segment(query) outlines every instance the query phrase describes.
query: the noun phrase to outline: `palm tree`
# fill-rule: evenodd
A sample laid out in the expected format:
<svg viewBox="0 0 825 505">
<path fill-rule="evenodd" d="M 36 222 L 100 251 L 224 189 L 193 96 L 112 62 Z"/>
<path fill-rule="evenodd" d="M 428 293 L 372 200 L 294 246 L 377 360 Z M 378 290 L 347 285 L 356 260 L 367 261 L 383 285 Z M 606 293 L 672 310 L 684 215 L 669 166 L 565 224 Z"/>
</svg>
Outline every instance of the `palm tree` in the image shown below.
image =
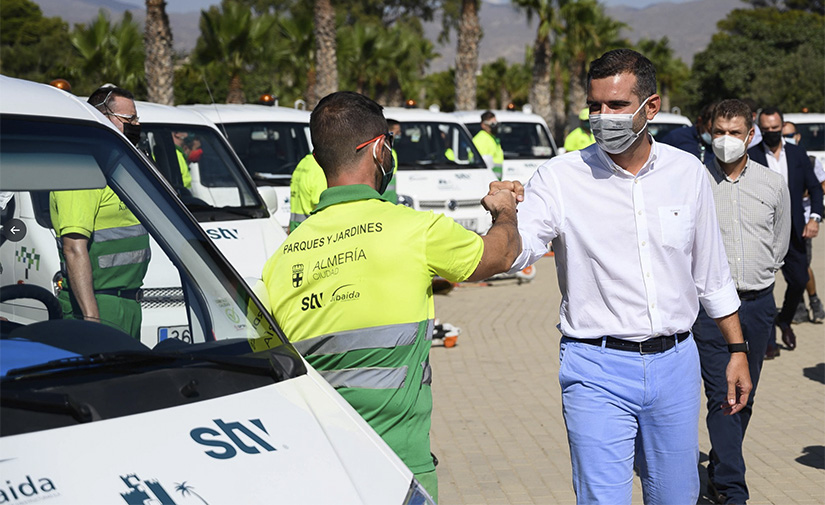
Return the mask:
<svg viewBox="0 0 825 505">
<path fill-rule="evenodd" d="M 652 62 L 656 70 L 659 92 L 661 99 L 661 110 L 670 111 L 670 92 L 682 83 L 686 81 L 690 73 L 688 68 L 680 58 L 674 58 L 672 49 L 669 45 L 669 40 L 666 36 L 659 40 L 641 39 L 637 44 L 637 49 Z"/>
<path fill-rule="evenodd" d="M 174 105 L 174 79 L 172 34 L 168 16 L 165 10 L 166 0 L 146 0 L 146 16 L 144 36 L 144 41 L 146 53 L 145 66 L 148 100 L 166 105 Z"/>
<path fill-rule="evenodd" d="M 335 11 L 330 0 L 315 0 L 314 16 L 315 22 L 316 59 L 315 63 L 316 77 L 314 92 L 309 93 L 309 104 L 312 108 L 320 98 L 338 90 L 338 74 L 336 48 L 336 32 Z"/>
<path fill-rule="evenodd" d="M 233 2 L 225 2 L 220 8 L 213 6 L 207 11 L 201 11 L 200 27 L 201 34 L 194 52 L 196 62 L 204 66 L 214 65 L 220 68 L 229 79 L 229 85 L 226 103 L 245 103 L 242 76 L 246 73 L 253 71 L 257 62 L 265 59 L 269 43 L 270 30 L 275 26 L 276 18 L 268 13 L 254 16 L 250 8 Z"/>
<path fill-rule="evenodd" d="M 191 494 L 199 498 L 204 505 L 209 505 L 198 493 L 194 492 L 194 487 L 186 484 L 186 481 L 180 483 L 175 483 L 175 490 L 181 493 L 182 496 L 185 497 L 189 494 Z"/>
<path fill-rule="evenodd" d="M 456 57 L 456 74 L 455 78 L 456 98 L 456 110 L 469 110 L 475 108 L 477 91 L 476 72 L 478 65 L 478 52 L 481 30 L 478 14 L 480 6 L 479 0 L 462 0 L 462 3 L 458 34 L 458 43 Z"/>
<path fill-rule="evenodd" d="M 87 26 L 77 25 L 70 36 L 71 43 L 80 57 L 80 65 L 75 76 L 81 80 L 92 81 L 96 86 L 109 82 L 128 89 L 138 95 L 142 94 L 144 82 L 144 55 L 141 32 L 138 25 L 134 22 L 130 12 L 126 11 L 120 23 L 112 25 L 104 11 L 100 10 L 97 18 Z"/>
<path fill-rule="evenodd" d="M 533 50 L 533 72 L 529 100 L 535 112 L 543 117 L 552 131 L 555 125 L 555 119 L 551 110 L 551 70 L 552 56 L 551 35 L 555 26 L 557 14 L 554 0 L 514 0 L 514 6 L 526 10 L 528 21 L 532 22 L 533 16 L 539 20 Z"/>
</svg>

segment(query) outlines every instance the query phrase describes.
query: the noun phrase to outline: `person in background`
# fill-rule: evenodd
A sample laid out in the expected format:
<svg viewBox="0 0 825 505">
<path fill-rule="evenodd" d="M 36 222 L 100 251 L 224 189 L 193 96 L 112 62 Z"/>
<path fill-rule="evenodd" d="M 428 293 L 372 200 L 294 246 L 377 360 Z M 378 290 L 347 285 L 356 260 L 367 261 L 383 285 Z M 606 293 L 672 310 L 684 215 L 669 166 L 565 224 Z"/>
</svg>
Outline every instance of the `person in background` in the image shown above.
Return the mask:
<svg viewBox="0 0 825 505">
<path fill-rule="evenodd" d="M 710 130 L 715 105 L 715 102 L 703 106 L 696 120 L 695 125 L 691 127 L 685 126 L 676 129 L 668 133 L 660 142 L 674 146 L 695 156 L 704 164 L 708 164 L 712 162 L 714 155 L 711 145 L 712 140 Z"/>
<path fill-rule="evenodd" d="M 55 191 L 50 194 L 50 213 L 58 244 L 58 251 L 64 275 L 63 288 L 58 295 L 64 318 L 79 319 L 100 322 L 119 329 L 139 340 L 142 317 L 140 302 L 142 285 L 151 257 L 148 232 L 108 185 L 102 189 L 67 191 Z M 122 88 L 109 85 L 97 89 L 87 101 L 108 118 L 127 138 L 134 146 L 140 141 L 140 125 L 132 93 Z"/>
<path fill-rule="evenodd" d="M 318 204 L 321 194 L 327 187 L 327 181 L 322 169 L 318 164 L 313 153 L 309 153 L 298 163 L 291 177 L 290 186 L 290 213 L 289 232 L 294 231 L 302 222 L 306 220 Z"/>
<path fill-rule="evenodd" d="M 825 311 L 816 291 L 815 275 L 811 267 L 812 255 L 812 238 L 805 238 L 809 280 L 806 285 L 806 291 L 809 297 L 810 315 L 803 298 L 798 306 L 792 322 L 796 324 L 809 321 L 819 323 L 825 320 Z M 800 145 L 801 136 L 798 132 L 796 125 L 792 122 L 785 121 L 782 131 L 784 142 L 793 145 Z M 814 156 L 808 156 L 814 168 L 814 174 L 825 192 L 825 171 L 821 162 Z M 810 219 L 811 209 L 810 194 L 806 191 L 803 197 L 803 204 L 806 222 Z"/>
<path fill-rule="evenodd" d="M 494 224 L 483 238 L 442 214 L 422 212 L 388 202 L 382 196 L 392 176 L 392 139 L 380 105 L 356 92 L 337 92 L 323 97 L 310 116 L 310 130 L 317 160 L 329 183 L 315 211 L 293 232 L 264 266 L 262 277 L 274 317 L 294 346 L 384 439 L 433 497 L 437 498 L 437 477 L 429 440 L 432 406 L 432 374 L 429 358 L 434 322 L 432 278 L 438 274 L 452 281 L 481 280 L 507 269 L 520 250 L 516 224 L 516 195 L 508 190 L 485 196 L 481 203 L 492 213 Z"/>
<path fill-rule="evenodd" d="M 595 139 L 590 128 L 589 115 L 589 108 L 583 108 L 580 112 L 578 118 L 580 123 L 579 127 L 570 132 L 565 139 L 564 146 L 565 151 L 568 152 L 575 151 L 586 147 L 594 143 Z"/>
<path fill-rule="evenodd" d="M 491 167 L 497 178 L 501 179 L 502 175 L 504 156 L 498 135 L 499 125 L 495 115 L 492 111 L 488 110 L 481 114 L 481 129 L 473 138 L 473 142 L 487 165 Z"/>
<path fill-rule="evenodd" d="M 189 136 L 188 132 L 182 131 L 171 132 L 176 151 L 176 154 L 180 170 L 183 186 L 188 189 L 191 189 L 192 180 L 187 161 L 187 154 L 185 150 L 187 141 Z"/>
<path fill-rule="evenodd" d="M 762 142 L 750 148 L 747 153 L 755 161 L 768 167 L 782 176 L 788 186 L 790 194 L 792 230 L 789 238 L 790 242 L 782 270 L 787 285 L 781 310 L 776 319 L 776 325 L 780 328 L 782 341 L 788 349 L 793 350 L 798 345 L 791 324 L 808 281 L 805 239 L 817 237 L 823 209 L 823 188 L 817 180 L 806 152 L 800 147 L 784 142 L 782 135 L 782 129 L 784 122 L 781 111 L 774 107 L 768 107 L 763 109 L 759 116 L 758 123 L 762 131 Z M 812 207 L 810 217 L 806 222 L 803 202 L 804 191 L 809 191 Z M 774 337 L 768 344 L 768 358 L 776 356 L 778 349 Z"/>
<path fill-rule="evenodd" d="M 751 110 L 754 126 L 754 135 L 748 146 L 749 149 L 761 143 L 762 139 L 762 132 L 759 125 L 757 121 L 757 117 L 759 112 L 759 107 L 757 103 L 754 99 L 750 98 L 743 98 L 742 101 L 748 105 Z"/>
<path fill-rule="evenodd" d="M 752 414 L 755 395 L 776 311 L 773 290 L 776 273 L 781 267 L 788 248 L 790 229 L 790 198 L 787 186 L 780 175 L 748 158 L 746 147 L 754 133 L 751 113 L 748 106 L 740 100 L 731 99 L 720 102 L 715 109 L 710 130 L 713 137 L 712 146 L 715 156 L 707 170 L 728 263 L 740 300 L 739 316 L 744 338 L 747 344 L 746 354 L 753 388 L 746 407 L 735 415 L 728 415 L 726 370 L 731 352 L 717 326 L 704 309 L 700 309 L 692 330 L 699 353 L 708 410 L 706 420 L 711 445 L 708 467 L 708 495 L 718 503 L 745 504 L 749 497 L 745 476 L 746 467 L 742 447 L 746 431 Z"/>
<path fill-rule="evenodd" d="M 740 301 L 729 270 L 706 170 L 696 157 L 655 141 L 648 131 L 648 123 L 660 110 L 655 68 L 645 56 L 629 49 L 616 49 L 591 62 L 587 78 L 587 99 L 595 145 L 556 157 L 541 165 L 527 184 L 518 214 L 522 251 L 509 271 L 513 273 L 543 258 L 552 240 L 562 297 L 559 328 L 561 332 L 559 383 L 571 457 L 574 490 L 579 504 L 622 504 L 631 502 L 634 467 L 639 470 L 646 504 L 696 504 L 700 488 L 698 425 L 701 383 L 699 356 L 690 331 L 701 304 L 728 344 L 733 344 L 726 369 L 725 405 L 733 415 L 747 406 L 751 385 L 738 312 Z M 510 184 L 493 182 L 491 191 L 514 188 Z"/>
<path fill-rule="evenodd" d="M 397 181 L 398 159 L 396 150 L 393 147 L 392 154 L 394 161 L 394 171 L 393 176 L 383 196 L 389 201 L 393 203 L 398 203 L 397 188 Z M 390 133 L 392 133 L 394 138 L 394 142 L 397 142 L 401 137 L 402 132 L 400 123 L 393 119 L 387 119 L 387 123 L 389 128 Z"/>
</svg>

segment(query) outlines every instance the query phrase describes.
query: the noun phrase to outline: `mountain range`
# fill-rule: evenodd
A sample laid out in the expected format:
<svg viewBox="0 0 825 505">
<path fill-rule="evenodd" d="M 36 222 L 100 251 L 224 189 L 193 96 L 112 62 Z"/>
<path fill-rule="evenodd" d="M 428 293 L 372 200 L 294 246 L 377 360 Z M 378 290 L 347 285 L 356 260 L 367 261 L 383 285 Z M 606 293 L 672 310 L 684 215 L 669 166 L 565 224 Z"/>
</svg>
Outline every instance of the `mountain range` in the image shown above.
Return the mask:
<svg viewBox="0 0 825 505">
<path fill-rule="evenodd" d="M 651 0 L 637 0 L 631 5 L 623 5 L 613 1 L 607 2 L 606 13 L 629 27 L 621 33 L 633 43 L 642 38 L 657 39 L 667 36 L 676 56 L 691 66 L 694 55 L 706 48 L 716 30 L 716 23 L 736 8 L 748 8 L 741 0 L 683 0 L 677 3 L 665 2 L 651 4 Z M 536 22 L 528 23 L 526 15 L 506 2 L 485 0 L 479 12 L 483 35 L 478 52 L 481 64 L 503 57 L 512 62 L 523 62 L 526 47 L 532 45 L 536 31 Z M 138 22 L 142 23 L 145 16 L 145 10 L 131 2 L 115 0 L 36 0 L 46 17 L 60 17 L 71 24 L 87 23 L 94 19 L 101 8 L 108 11 L 112 20 L 119 19 L 124 11 L 130 10 Z M 199 35 L 200 10 L 180 12 L 181 8 L 203 5 L 205 1 L 187 0 L 167 8 L 172 28 L 175 50 L 188 53 L 194 47 Z M 435 51 L 441 55 L 432 62 L 428 72 L 444 71 L 455 63 L 456 32 L 451 33 L 449 42 L 442 44 L 435 42 L 441 29 L 440 19 L 424 23 L 425 36 L 436 43 Z"/>
</svg>

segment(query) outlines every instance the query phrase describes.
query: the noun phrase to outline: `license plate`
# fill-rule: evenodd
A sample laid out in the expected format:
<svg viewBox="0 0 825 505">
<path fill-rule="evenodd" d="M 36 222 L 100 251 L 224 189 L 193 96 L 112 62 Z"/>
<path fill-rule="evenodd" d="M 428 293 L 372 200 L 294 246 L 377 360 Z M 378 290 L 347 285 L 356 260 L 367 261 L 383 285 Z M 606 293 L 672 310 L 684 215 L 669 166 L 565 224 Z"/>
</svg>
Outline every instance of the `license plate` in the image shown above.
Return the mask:
<svg viewBox="0 0 825 505">
<path fill-rule="evenodd" d="M 455 219 L 456 222 L 460 225 L 467 229 L 472 231 L 476 231 L 477 227 L 477 219 Z"/>
<path fill-rule="evenodd" d="M 171 338 L 177 339 L 188 343 L 192 343 L 192 336 L 189 327 L 185 325 L 178 326 L 160 327 L 158 329 L 158 342 Z"/>
</svg>

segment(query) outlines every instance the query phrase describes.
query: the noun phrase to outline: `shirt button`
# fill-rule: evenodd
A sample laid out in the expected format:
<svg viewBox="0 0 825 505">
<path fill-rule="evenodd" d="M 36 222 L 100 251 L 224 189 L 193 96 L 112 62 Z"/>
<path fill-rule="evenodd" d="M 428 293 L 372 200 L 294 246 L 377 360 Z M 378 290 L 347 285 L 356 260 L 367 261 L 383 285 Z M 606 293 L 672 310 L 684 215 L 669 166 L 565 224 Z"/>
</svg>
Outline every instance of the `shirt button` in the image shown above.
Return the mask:
<svg viewBox="0 0 825 505">
<path fill-rule="evenodd" d="M 638 215 L 642 216 L 640 215 L 642 215 L 642 211 L 640 211 L 642 210 L 638 211 Z"/>
<path fill-rule="evenodd" d="M 648 271 L 646 274 L 646 277 L 650 278 L 648 277 L 650 277 L 650 273 Z"/>
<path fill-rule="evenodd" d="M 644 242 L 643 240 L 641 243 L 642 246 L 645 246 L 646 244 L 645 240 Z"/>
<path fill-rule="evenodd" d="M 651 306 L 652 309 L 656 308 L 655 307 L 655 303 L 652 303 Z"/>
</svg>

